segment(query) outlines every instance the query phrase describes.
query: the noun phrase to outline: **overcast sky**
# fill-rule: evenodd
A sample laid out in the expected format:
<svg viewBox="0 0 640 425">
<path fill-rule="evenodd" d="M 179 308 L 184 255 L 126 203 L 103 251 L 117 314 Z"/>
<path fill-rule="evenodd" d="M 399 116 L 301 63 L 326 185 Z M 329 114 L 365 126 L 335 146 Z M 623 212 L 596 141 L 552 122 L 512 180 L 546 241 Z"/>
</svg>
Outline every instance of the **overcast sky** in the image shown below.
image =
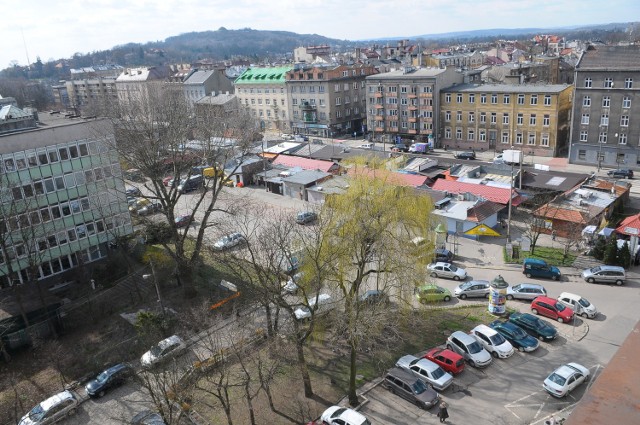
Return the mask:
<svg viewBox="0 0 640 425">
<path fill-rule="evenodd" d="M 456 31 L 495 28 L 552 27 L 595 24 L 640 20 L 640 0 L 630 0 L 457 0 L 322 0 L 316 1 L 288 0 L 70 0 L 63 2 L 48 0 L 30 0 L 9 2 L 2 7 L 0 30 L 0 69 L 7 67 L 14 60 L 23 65 L 27 64 L 27 54 L 32 63 L 38 56 L 45 62 L 51 59 L 68 58 L 77 52 L 86 53 L 132 42 L 158 41 L 184 32 L 214 30 L 223 26 L 229 29 L 249 28 L 264 30 L 282 30 L 300 33 L 314 33 L 334 38 L 355 40 L 374 38 L 411 36 Z"/>
</svg>

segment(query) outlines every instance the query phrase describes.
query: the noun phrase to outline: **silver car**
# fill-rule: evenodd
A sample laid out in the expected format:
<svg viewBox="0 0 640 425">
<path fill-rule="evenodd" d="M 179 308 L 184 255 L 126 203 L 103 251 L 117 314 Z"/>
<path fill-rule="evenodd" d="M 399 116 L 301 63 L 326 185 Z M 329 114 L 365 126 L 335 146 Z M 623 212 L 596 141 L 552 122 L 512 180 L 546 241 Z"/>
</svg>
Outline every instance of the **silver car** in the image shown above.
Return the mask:
<svg viewBox="0 0 640 425">
<path fill-rule="evenodd" d="M 63 391 L 45 400 L 34 407 L 24 416 L 20 420 L 19 425 L 47 425 L 56 423 L 75 413 L 79 404 L 79 400 L 75 394 L 69 391 Z"/>
<path fill-rule="evenodd" d="M 474 297 L 479 298 L 488 298 L 490 291 L 490 285 L 489 281 L 483 280 L 471 280 L 473 281 L 466 282 L 459 285 L 455 288 L 454 293 L 455 296 L 461 299 L 472 298 Z"/>
<path fill-rule="evenodd" d="M 509 300 L 517 299 L 526 300 L 533 300 L 539 296 L 547 296 L 547 291 L 541 284 L 522 283 L 512 286 L 508 287 L 507 292 L 506 298 Z"/>
<path fill-rule="evenodd" d="M 453 381 L 452 375 L 445 371 L 435 363 L 427 359 L 420 359 L 411 355 L 405 355 L 396 362 L 396 366 L 412 372 L 417 377 L 427 382 L 432 385 L 435 390 L 442 391 L 451 385 Z"/>
<path fill-rule="evenodd" d="M 467 275 L 466 270 L 458 267 L 450 263 L 441 262 L 437 262 L 428 265 L 427 268 L 429 272 L 432 277 L 436 277 L 453 279 L 457 281 L 466 279 Z"/>
<path fill-rule="evenodd" d="M 603 265 L 588 269 L 583 270 L 582 275 L 584 280 L 590 283 L 594 283 L 598 282 L 603 283 L 614 283 L 619 286 L 625 282 L 626 278 L 626 274 L 623 267 L 615 266 L 609 266 Z"/>
</svg>

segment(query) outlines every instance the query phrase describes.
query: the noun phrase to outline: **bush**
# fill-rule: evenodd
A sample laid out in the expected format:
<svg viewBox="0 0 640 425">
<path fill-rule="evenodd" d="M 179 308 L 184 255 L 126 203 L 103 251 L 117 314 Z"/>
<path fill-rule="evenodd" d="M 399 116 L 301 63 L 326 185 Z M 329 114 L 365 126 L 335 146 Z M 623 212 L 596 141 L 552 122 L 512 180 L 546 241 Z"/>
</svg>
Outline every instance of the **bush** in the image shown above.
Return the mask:
<svg viewBox="0 0 640 425">
<path fill-rule="evenodd" d="M 631 260 L 631 254 L 629 249 L 629 245 L 628 241 L 625 241 L 624 245 L 618 250 L 617 255 L 617 261 L 618 265 L 627 268 L 629 267 Z"/>
<path fill-rule="evenodd" d="M 594 247 L 593 247 L 591 255 L 597 259 L 603 261 L 606 245 L 606 239 L 602 237 L 597 237 L 595 243 Z"/>
<path fill-rule="evenodd" d="M 607 265 L 617 265 L 618 259 L 617 261 L 618 254 L 617 239 L 614 237 L 610 237 L 607 242 L 606 245 L 603 258 L 603 262 Z"/>
</svg>

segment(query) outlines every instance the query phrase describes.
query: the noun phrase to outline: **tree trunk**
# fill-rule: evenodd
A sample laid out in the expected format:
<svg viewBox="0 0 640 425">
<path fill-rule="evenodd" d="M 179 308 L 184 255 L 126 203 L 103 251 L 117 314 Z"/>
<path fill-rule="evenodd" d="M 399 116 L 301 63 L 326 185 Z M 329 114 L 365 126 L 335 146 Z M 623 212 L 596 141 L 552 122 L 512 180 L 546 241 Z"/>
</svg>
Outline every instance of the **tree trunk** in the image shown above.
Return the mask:
<svg viewBox="0 0 640 425">
<path fill-rule="evenodd" d="M 268 302 L 265 305 L 265 310 L 267 325 L 267 335 L 270 339 L 274 336 L 274 332 L 272 322 L 272 314 L 271 307 Z"/>
<path fill-rule="evenodd" d="M 197 294 L 197 293 L 193 284 L 192 274 L 193 269 L 191 265 L 185 262 L 178 260 L 178 264 L 176 278 L 179 286 L 180 284 L 183 288 L 183 294 L 185 298 L 194 298 Z"/>
<path fill-rule="evenodd" d="M 359 402 L 356 392 L 356 368 L 357 350 L 355 345 L 351 343 L 350 350 L 350 367 L 349 388 L 348 392 L 349 404 L 352 406 L 358 406 Z"/>
<path fill-rule="evenodd" d="M 302 342 L 297 336 L 296 341 L 296 346 L 298 365 L 299 365 L 304 387 L 305 397 L 310 398 L 314 395 L 313 391 L 307 363 L 304 354 L 304 346 Z"/>
<path fill-rule="evenodd" d="M 250 393 L 250 382 L 247 378 L 247 380 L 245 384 L 245 395 L 248 408 L 250 417 L 250 421 L 251 425 L 256 425 L 255 418 L 255 414 Z"/>
</svg>

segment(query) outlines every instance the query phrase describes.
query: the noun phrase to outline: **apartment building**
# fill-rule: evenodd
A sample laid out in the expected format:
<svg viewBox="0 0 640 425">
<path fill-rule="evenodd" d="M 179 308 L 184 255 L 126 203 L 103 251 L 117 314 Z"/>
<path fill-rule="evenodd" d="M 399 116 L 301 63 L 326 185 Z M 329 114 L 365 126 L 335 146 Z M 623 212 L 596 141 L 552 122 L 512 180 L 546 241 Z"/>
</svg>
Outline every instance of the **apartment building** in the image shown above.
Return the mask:
<svg viewBox="0 0 640 425">
<path fill-rule="evenodd" d="M 366 99 L 365 78 L 377 72 L 373 66 L 360 64 L 354 65 L 319 65 L 315 66 L 297 65 L 286 74 L 286 85 L 290 108 L 290 126 L 294 133 L 311 136 L 332 137 L 344 134 L 361 133 L 366 132 Z"/>
<path fill-rule="evenodd" d="M 438 112 L 440 105 L 440 91 L 455 84 L 462 84 L 464 76 L 453 68 L 410 68 L 406 67 L 403 69 L 370 76 L 366 78 L 367 118 L 368 127 L 373 140 L 390 142 L 399 138 L 408 140 L 421 141 L 433 140 L 435 147 L 440 145 L 438 137 L 441 133 Z"/>
<path fill-rule="evenodd" d="M 286 88 L 286 75 L 293 67 L 288 65 L 283 67 L 259 68 L 247 68 L 234 82 L 236 96 L 240 104 L 250 109 L 260 126 L 261 130 L 284 131 L 289 131 L 289 101 Z"/>
<path fill-rule="evenodd" d="M 233 83 L 225 74 L 225 68 L 219 68 L 212 70 L 196 70 L 190 74 L 182 84 L 185 97 L 192 108 L 197 100 L 200 100 L 207 96 L 219 94 L 228 94 L 233 93 L 234 89 Z"/>
<path fill-rule="evenodd" d="M 566 154 L 569 131 L 569 114 L 571 107 L 572 86 L 566 85 L 516 85 L 467 84 L 444 89 L 440 95 L 440 117 L 443 127 L 442 142 L 446 148 L 455 150 L 500 151 L 513 147 L 529 155 L 551 157 Z"/>
<path fill-rule="evenodd" d="M 97 77 L 88 79 L 76 79 L 65 82 L 66 93 L 68 101 L 68 107 L 73 109 L 78 113 L 82 113 L 86 115 L 96 115 L 99 110 L 100 105 L 118 101 L 116 86 L 116 77 Z M 61 98 L 61 104 L 65 100 Z"/>
<path fill-rule="evenodd" d="M 640 154 L 638 150 L 640 139 L 640 45 L 628 46 L 589 46 L 583 53 L 576 66 L 574 79 L 575 89 L 572 118 L 569 159 L 570 163 L 585 164 L 595 164 L 599 167 L 630 168 L 637 169 L 640 165 Z"/>
<path fill-rule="evenodd" d="M 426 55 L 422 55 L 423 65 L 429 67 L 444 68 L 451 66 L 458 68 L 469 68 L 471 69 L 479 67 L 483 65 L 485 57 L 481 52 L 476 50 L 477 51 L 461 52 L 450 52 L 438 54 Z"/>
<path fill-rule="evenodd" d="M 66 119 L 58 115 L 41 114 L 46 126 L 0 135 L 0 194 L 2 201 L 0 208 L 0 288 L 40 281 L 49 287 L 75 280 L 70 274 L 75 269 L 106 257 L 108 244 L 118 236 L 125 236 L 133 231 L 126 201 L 121 171 L 116 152 L 111 149 L 114 137 L 112 128 L 107 120 L 88 120 Z"/>
<path fill-rule="evenodd" d="M 157 67 L 150 67 L 128 68 L 123 71 L 116 79 L 116 89 L 118 102 L 122 108 L 132 103 L 138 102 L 148 96 L 151 85 L 158 85 L 164 82 L 172 73 L 171 69 L 167 66 L 159 66 Z"/>
</svg>

